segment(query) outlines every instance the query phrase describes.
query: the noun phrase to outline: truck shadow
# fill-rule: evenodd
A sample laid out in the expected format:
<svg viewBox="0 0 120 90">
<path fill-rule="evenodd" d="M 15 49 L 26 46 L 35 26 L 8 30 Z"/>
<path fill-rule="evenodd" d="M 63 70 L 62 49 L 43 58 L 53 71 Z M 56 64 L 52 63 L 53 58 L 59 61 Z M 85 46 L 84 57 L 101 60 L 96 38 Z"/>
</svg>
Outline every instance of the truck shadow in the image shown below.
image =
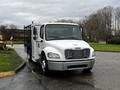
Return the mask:
<svg viewBox="0 0 120 90">
<path fill-rule="evenodd" d="M 71 90 L 75 89 L 76 90 L 80 90 L 81 87 L 82 89 L 83 90 L 101 90 L 96 88 L 95 87 L 95 81 L 93 72 L 83 72 L 79 70 L 73 71 L 50 71 L 48 75 L 46 76 L 42 75 L 40 71 L 41 71 L 39 65 L 37 63 L 27 62 L 27 64 L 28 68 L 32 71 L 33 75 L 36 75 L 34 76 L 38 79 L 45 89 L 46 90 L 67 90 L 71 89 Z"/>
</svg>

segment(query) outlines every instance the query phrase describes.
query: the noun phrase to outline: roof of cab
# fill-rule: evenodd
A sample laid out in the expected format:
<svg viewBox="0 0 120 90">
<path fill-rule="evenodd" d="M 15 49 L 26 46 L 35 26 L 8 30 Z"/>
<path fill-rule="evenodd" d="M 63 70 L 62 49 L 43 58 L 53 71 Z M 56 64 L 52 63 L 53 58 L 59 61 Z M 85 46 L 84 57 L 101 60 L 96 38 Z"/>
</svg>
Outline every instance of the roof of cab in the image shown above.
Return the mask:
<svg viewBox="0 0 120 90">
<path fill-rule="evenodd" d="M 49 22 L 51 23 L 45 23 L 39 24 L 41 23 L 34 23 L 30 25 L 37 26 L 48 25 L 52 24 L 51 25 L 55 24 L 54 25 L 56 24 L 57 25 L 79 25 L 75 23 L 69 23 L 57 22 L 51 22 L 53 23 Z M 29 24 L 28 26 L 30 26 Z"/>
<path fill-rule="evenodd" d="M 59 22 L 55 22 L 53 23 L 43 23 L 43 25 L 53 24 L 57 24 L 64 25 L 62 24 L 67 25 L 79 25 L 75 23 L 63 23 Z"/>
</svg>

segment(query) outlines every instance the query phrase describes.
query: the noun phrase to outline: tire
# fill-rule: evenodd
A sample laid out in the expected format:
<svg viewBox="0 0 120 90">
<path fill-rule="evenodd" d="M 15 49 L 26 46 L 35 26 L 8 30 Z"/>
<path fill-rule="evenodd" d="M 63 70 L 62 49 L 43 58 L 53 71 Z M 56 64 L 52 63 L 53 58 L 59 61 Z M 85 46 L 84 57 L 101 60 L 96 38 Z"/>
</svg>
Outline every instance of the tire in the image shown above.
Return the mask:
<svg viewBox="0 0 120 90">
<path fill-rule="evenodd" d="M 33 62 L 32 59 L 32 53 L 30 49 L 27 49 L 27 53 L 28 61 Z"/>
<path fill-rule="evenodd" d="M 47 58 L 46 60 L 45 54 L 41 59 L 41 70 L 43 75 L 48 75 L 49 70 L 48 69 Z"/>
<path fill-rule="evenodd" d="M 28 60 L 30 62 L 34 62 L 31 60 L 33 59 L 29 57 Z M 28 54 L 28 56 L 29 56 L 29 55 Z"/>
</svg>

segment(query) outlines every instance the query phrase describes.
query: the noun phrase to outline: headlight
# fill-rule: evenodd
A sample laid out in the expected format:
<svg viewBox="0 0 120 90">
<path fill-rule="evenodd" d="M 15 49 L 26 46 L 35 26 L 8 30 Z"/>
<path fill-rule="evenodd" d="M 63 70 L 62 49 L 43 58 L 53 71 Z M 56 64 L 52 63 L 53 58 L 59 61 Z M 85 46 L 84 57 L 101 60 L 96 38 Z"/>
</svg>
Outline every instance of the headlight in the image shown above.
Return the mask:
<svg viewBox="0 0 120 90">
<path fill-rule="evenodd" d="M 60 59 L 60 58 L 59 54 L 53 53 L 51 52 L 46 55 L 50 58 L 56 59 Z"/>
<path fill-rule="evenodd" d="M 92 52 L 92 57 L 95 57 L 95 51 Z"/>
</svg>

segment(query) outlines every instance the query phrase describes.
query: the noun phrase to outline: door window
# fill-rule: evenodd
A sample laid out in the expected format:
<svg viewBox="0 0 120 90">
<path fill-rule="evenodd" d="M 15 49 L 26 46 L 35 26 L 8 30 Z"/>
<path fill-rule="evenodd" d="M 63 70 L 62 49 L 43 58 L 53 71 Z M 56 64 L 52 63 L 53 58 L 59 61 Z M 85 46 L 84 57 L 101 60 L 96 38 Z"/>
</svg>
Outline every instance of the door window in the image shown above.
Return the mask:
<svg viewBox="0 0 120 90">
<path fill-rule="evenodd" d="M 44 34 L 44 26 L 45 25 L 41 26 L 40 31 L 40 36 L 43 40 Z"/>
</svg>

